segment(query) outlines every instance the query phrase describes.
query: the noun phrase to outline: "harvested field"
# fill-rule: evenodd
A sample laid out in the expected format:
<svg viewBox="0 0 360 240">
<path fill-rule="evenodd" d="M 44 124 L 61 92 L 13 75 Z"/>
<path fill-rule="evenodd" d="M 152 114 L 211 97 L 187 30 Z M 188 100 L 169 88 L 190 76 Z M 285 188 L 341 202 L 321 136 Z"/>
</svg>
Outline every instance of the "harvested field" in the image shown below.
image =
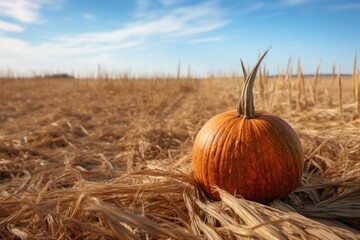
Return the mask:
<svg viewBox="0 0 360 240">
<path fill-rule="evenodd" d="M 301 185 L 285 200 L 276 200 L 266 205 L 248 201 L 220 191 L 222 201 L 216 202 L 208 199 L 199 188 L 193 176 L 191 166 L 191 150 L 193 141 L 199 129 L 211 117 L 236 106 L 243 79 L 234 77 L 199 79 L 167 79 L 158 77 L 153 79 L 0 79 L 0 239 L 360 239 L 360 120 L 351 77 L 341 77 L 341 94 L 339 94 L 339 81 L 330 77 L 304 78 L 300 75 L 294 76 L 262 77 L 255 82 L 255 102 L 259 108 L 277 114 L 288 122 L 298 132 L 304 151 L 305 169 Z"/>
</svg>

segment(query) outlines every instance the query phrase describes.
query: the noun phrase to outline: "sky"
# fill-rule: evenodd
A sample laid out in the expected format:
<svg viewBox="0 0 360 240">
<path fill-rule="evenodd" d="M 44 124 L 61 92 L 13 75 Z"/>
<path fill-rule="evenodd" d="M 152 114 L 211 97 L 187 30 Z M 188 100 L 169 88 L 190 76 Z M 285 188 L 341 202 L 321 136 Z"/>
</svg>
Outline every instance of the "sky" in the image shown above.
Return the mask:
<svg viewBox="0 0 360 240">
<path fill-rule="evenodd" d="M 243 0 L 239 1 L 225 0 L 65 0 L 0 0 L 0 72 L 10 71 L 19 75 L 65 72 L 79 76 L 96 73 L 99 69 L 110 74 L 129 73 L 133 75 L 152 74 L 176 74 L 179 62 L 182 74 L 187 74 L 188 68 L 194 76 L 205 76 L 209 74 L 229 74 L 241 72 L 240 57 L 247 67 L 253 65 L 261 53 L 270 48 L 264 63 L 271 74 L 276 74 L 284 70 L 290 57 L 295 70 L 299 60 L 304 73 L 313 73 L 319 63 L 321 73 L 330 73 L 334 63 L 344 73 L 352 73 L 354 57 L 360 50 L 360 0 Z"/>
</svg>

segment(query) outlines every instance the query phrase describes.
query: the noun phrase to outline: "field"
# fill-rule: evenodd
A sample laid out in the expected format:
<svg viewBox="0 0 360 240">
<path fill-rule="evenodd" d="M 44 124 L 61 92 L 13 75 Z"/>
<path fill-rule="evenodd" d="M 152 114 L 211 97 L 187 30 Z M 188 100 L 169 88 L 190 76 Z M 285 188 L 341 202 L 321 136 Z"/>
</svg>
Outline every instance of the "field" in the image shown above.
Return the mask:
<svg viewBox="0 0 360 240">
<path fill-rule="evenodd" d="M 55 79 L 47 78 L 29 79 L 1 78 L 0 86 L 0 239 L 360 239 L 360 121 L 358 114 L 357 80 L 350 76 L 314 76 L 303 77 L 300 72 L 297 76 L 283 75 L 267 77 L 263 74 L 254 84 L 255 103 L 257 107 L 276 114 L 288 122 L 295 130 L 300 138 L 304 151 L 305 168 L 301 184 L 288 198 L 264 205 L 241 199 L 220 190 L 222 201 L 212 201 L 205 196 L 193 177 L 191 165 L 191 149 L 196 134 L 206 121 L 216 114 L 235 107 L 239 97 L 243 79 L 237 76 L 200 79 L 157 76 L 146 79 L 129 79 L 125 77 L 118 79 Z"/>
</svg>

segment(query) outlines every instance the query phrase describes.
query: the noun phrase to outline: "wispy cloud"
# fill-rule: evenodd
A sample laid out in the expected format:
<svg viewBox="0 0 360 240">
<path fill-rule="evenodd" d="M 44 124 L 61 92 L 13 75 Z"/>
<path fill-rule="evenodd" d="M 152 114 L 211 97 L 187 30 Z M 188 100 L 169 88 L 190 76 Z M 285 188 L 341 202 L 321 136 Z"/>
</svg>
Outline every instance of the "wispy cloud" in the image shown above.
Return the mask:
<svg viewBox="0 0 360 240">
<path fill-rule="evenodd" d="M 63 57 L 80 54 L 85 54 L 101 52 L 110 51 L 115 49 L 128 48 L 136 46 L 140 44 L 139 42 L 131 41 L 126 42 L 122 43 L 117 43 L 109 45 L 98 45 L 86 44 L 82 46 L 77 45 L 71 46 L 67 45 L 63 45 L 53 42 L 47 43 L 43 43 L 36 45 L 31 45 L 25 41 L 13 38 L 5 37 L 0 37 L 0 43 L 1 41 L 0 50 L 1 54 L 9 54 L 16 57 L 23 55 L 42 57 Z"/>
<path fill-rule="evenodd" d="M 96 20 L 96 16 L 93 14 L 89 13 L 85 13 L 81 16 L 87 21 L 88 21 L 92 22 Z"/>
<path fill-rule="evenodd" d="M 171 38 L 198 34 L 212 31 L 227 24 L 227 21 L 223 19 L 218 7 L 212 3 L 203 3 L 195 6 L 181 7 L 175 8 L 153 20 L 147 21 L 140 20 L 130 24 L 122 28 L 113 30 L 111 31 L 87 33 L 62 37 L 56 41 L 64 45 L 73 46 L 78 45 L 91 44 L 95 45 L 100 44 L 113 44 L 124 43 L 128 41 L 133 41 L 137 39 L 162 38 Z"/>
<path fill-rule="evenodd" d="M 28 49 L 34 49 L 56 54 L 64 55 L 73 54 L 82 54 L 94 52 L 105 51 L 121 48 L 128 48 L 140 45 L 150 39 L 159 38 L 165 39 L 168 38 L 175 38 L 209 32 L 225 25 L 227 21 L 223 19 L 221 9 L 213 2 L 205 2 L 200 4 L 191 6 L 176 7 L 171 9 L 165 13 L 159 13 L 156 19 L 149 21 L 141 20 L 131 23 L 124 27 L 110 31 L 85 33 L 73 35 L 55 37 L 50 42 L 31 45 L 16 39 L 8 38 L 4 38 L 0 39 L 0 43 L 7 45 L 18 46 L 13 48 L 1 48 L 2 52 L 10 49 L 14 52 L 17 51 L 22 53 Z M 0 22 L 0 28 L 16 31 L 20 31 L 22 29 L 13 25 Z M 82 16 L 90 20 L 95 16 L 87 14 Z M 36 19 L 34 12 L 34 17 L 29 13 L 28 21 Z M 143 7 L 149 2 L 145 0 L 142 0 Z M 23 3 L 28 2 L 25 0 L 15 0 Z M 3 0 L 11 5 L 11 0 Z"/>
<path fill-rule="evenodd" d="M 243 8 L 239 15 L 241 15 L 239 16 L 245 15 L 260 9 L 265 6 L 264 5 L 263 3 L 256 3 L 254 4 L 249 6 L 245 8 Z"/>
<path fill-rule="evenodd" d="M 331 7 L 331 10 L 346 11 L 350 10 L 354 11 L 352 10 L 359 10 L 360 8 L 360 3 L 352 3 L 348 4 L 341 4 L 335 5 Z"/>
<path fill-rule="evenodd" d="M 223 37 L 207 37 L 205 38 L 198 38 L 190 41 L 190 43 L 199 43 L 214 42 L 220 42 L 224 40 Z"/>
<path fill-rule="evenodd" d="M 166 6 L 170 6 L 175 4 L 179 1 L 175 0 L 161 0 L 161 3 Z"/>
<path fill-rule="evenodd" d="M 184 41 L 190 44 L 205 42 L 211 42 L 222 41 L 221 37 L 204 37 L 205 32 L 207 34 L 228 24 L 225 12 L 216 1 L 203 1 L 197 4 L 186 5 L 178 3 L 162 2 L 157 0 L 156 7 L 152 5 L 154 1 L 140 0 L 144 17 L 134 14 L 133 19 L 123 26 L 106 31 L 85 32 L 77 34 L 68 34 L 45 36 L 46 40 L 42 42 L 32 43 L 20 38 L 16 38 L 15 35 L 7 35 L 6 32 L 26 31 L 26 26 L 42 21 L 40 1 L 44 2 L 53 0 L 0 0 L 3 5 L 5 1 L 9 4 L 13 1 L 20 1 L 24 3 L 30 1 L 34 5 L 24 7 L 22 11 L 27 12 L 27 17 L 11 14 L 14 24 L 4 21 L 0 23 L 0 66 L 9 66 L 20 71 L 27 71 L 27 69 L 36 69 L 42 72 L 51 66 L 60 66 L 71 69 L 74 64 L 80 66 L 96 66 L 99 56 L 109 55 L 114 56 L 114 51 L 129 49 L 139 49 L 154 44 L 172 44 L 179 41 Z M 91 21 L 96 17 L 91 14 L 82 14 L 82 18 Z M 122 62 L 120 58 L 112 57 L 110 61 L 108 57 L 107 63 Z M 47 67 L 42 67 L 45 60 Z M 188 39 L 194 39 L 191 43 Z M 85 55 L 87 60 L 83 61 Z M 7 14 L 11 13 L 7 10 Z"/>
<path fill-rule="evenodd" d="M 283 0 L 282 3 L 288 5 L 298 5 L 307 3 L 313 1 L 311 0 Z"/>
<path fill-rule="evenodd" d="M 135 17 L 140 18 L 152 18 L 152 14 L 149 13 L 149 9 L 151 6 L 151 1 L 149 0 L 136 0 L 136 6 L 135 13 Z"/>
<path fill-rule="evenodd" d="M 30 23 L 36 21 L 38 16 L 38 12 L 41 7 L 41 6 L 40 2 L 36 1 L 26 0 L 1 0 L 0 3 L 0 16 L 4 16 L 24 23 Z"/>
<path fill-rule="evenodd" d="M 3 21 L 0 20 L 0 32 L 4 31 L 5 32 L 22 32 L 24 30 L 22 26 L 16 24 L 10 23 Z"/>
</svg>

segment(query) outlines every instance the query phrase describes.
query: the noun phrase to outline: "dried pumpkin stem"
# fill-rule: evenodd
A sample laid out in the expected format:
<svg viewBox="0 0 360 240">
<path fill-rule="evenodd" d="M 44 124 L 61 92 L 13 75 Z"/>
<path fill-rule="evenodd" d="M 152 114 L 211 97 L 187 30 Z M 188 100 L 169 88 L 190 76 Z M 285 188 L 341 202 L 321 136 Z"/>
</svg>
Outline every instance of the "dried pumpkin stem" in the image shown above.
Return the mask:
<svg viewBox="0 0 360 240">
<path fill-rule="evenodd" d="M 243 63 L 241 59 L 241 62 L 242 68 L 244 75 L 245 80 L 240 99 L 239 99 L 237 111 L 236 116 L 239 117 L 251 119 L 249 118 L 254 118 L 258 115 L 255 111 L 254 101 L 253 88 L 257 72 L 261 62 L 269 50 L 269 49 L 265 51 L 265 52 L 259 59 L 258 61 L 251 71 L 249 75 L 247 73 Z"/>
</svg>

